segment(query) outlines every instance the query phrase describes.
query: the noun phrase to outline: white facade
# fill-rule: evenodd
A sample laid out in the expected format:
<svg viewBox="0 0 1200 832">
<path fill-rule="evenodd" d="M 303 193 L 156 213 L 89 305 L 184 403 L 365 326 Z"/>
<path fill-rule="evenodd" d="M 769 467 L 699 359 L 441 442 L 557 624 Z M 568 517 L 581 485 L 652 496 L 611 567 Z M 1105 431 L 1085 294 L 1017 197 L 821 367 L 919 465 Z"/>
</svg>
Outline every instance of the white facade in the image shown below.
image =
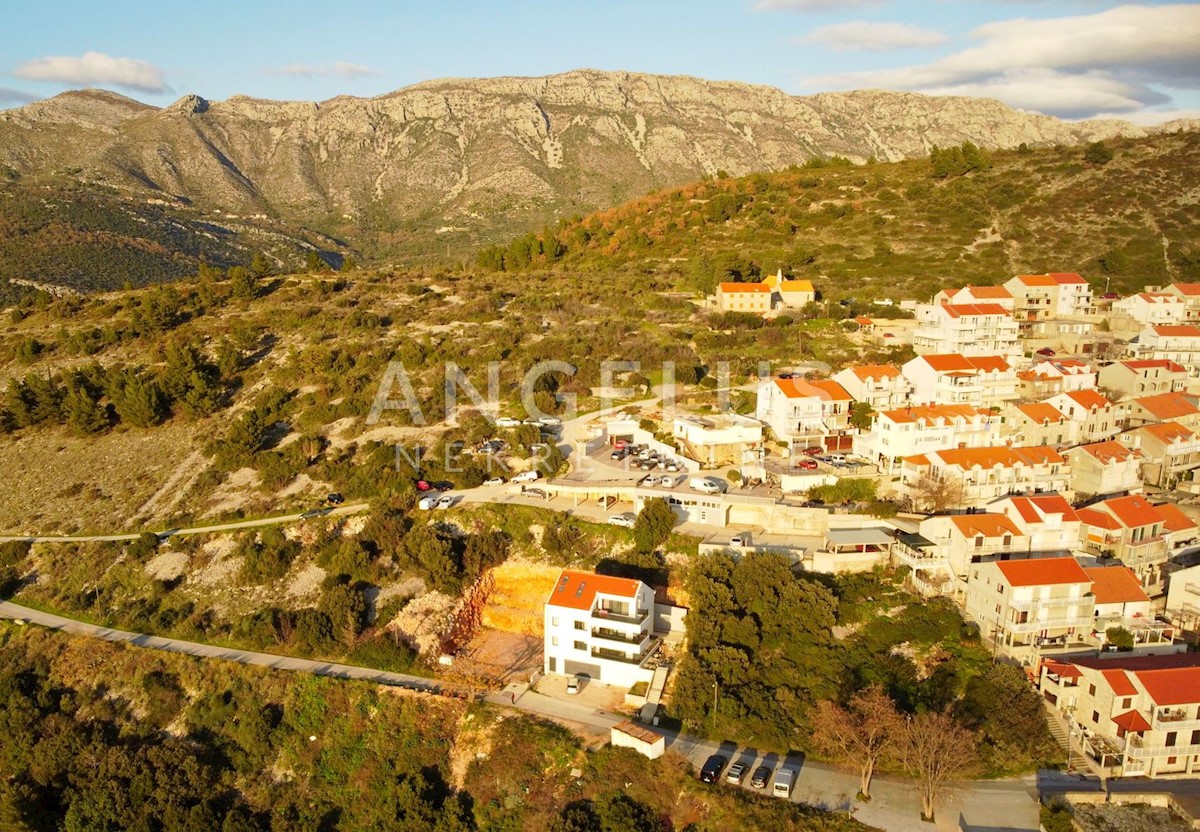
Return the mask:
<svg viewBox="0 0 1200 832">
<path fill-rule="evenodd" d="M 724 414 L 702 415 L 688 414 L 676 416 L 672 425 L 673 437 L 684 455 L 706 467 L 757 462 L 763 445 L 763 426 L 759 421 L 732 413 Z"/>
<path fill-rule="evenodd" d="M 1067 448 L 1062 455 L 1071 462 L 1071 488 L 1079 496 L 1108 495 L 1140 490 L 1142 484 L 1141 473 L 1142 456 L 1140 452 L 1113 440 Z"/>
<path fill-rule="evenodd" d="M 1016 371 L 1004 357 L 996 355 L 980 356 L 969 356 L 953 353 L 923 355 L 909 361 L 902 366 L 901 371 L 912 385 L 911 399 L 913 404 L 963 404 L 978 407 L 998 407 L 1017 398 L 1018 379 Z"/>
<path fill-rule="evenodd" d="M 1185 323 L 1187 315 L 1186 303 L 1180 298 L 1171 294 L 1141 292 L 1113 302 L 1112 311 L 1130 318 L 1144 326 L 1170 325 Z"/>
<path fill-rule="evenodd" d="M 1085 316 L 1094 313 L 1094 304 L 1090 284 L 1076 273 L 1049 273 L 1044 275 L 1022 275 L 1012 278 L 1003 285 L 1014 298 L 1014 316 L 1024 328 L 1032 322 Z"/>
<path fill-rule="evenodd" d="M 1186 388 L 1188 380 L 1188 370 L 1178 363 L 1164 359 L 1118 361 L 1101 368 L 1098 375 L 1098 382 L 1100 386 L 1124 395 L 1137 396 L 1182 391 Z"/>
<path fill-rule="evenodd" d="M 918 305 L 916 317 L 919 324 L 912 343 L 917 355 L 955 353 L 969 356 L 1019 356 L 1018 339 L 1018 326 L 1011 313 L 999 304 L 928 304 Z"/>
<path fill-rule="evenodd" d="M 1123 408 L 1093 390 L 1084 390 L 1056 395 L 1046 402 L 1079 425 L 1078 441 L 1086 443 L 1101 441 L 1115 436 L 1122 428 Z"/>
<path fill-rule="evenodd" d="M 1052 640 L 1075 641 L 1079 633 L 1090 631 L 1094 612 L 1094 599 L 1091 593 L 1092 581 L 1073 558 L 1046 558 L 1014 561 L 981 562 L 971 565 L 967 585 L 966 616 L 979 625 L 985 640 L 1001 648 L 1023 647 Z"/>
<path fill-rule="evenodd" d="M 997 499 L 1014 494 L 1069 493 L 1069 463 L 1050 447 L 1001 447 L 959 448 L 906 457 L 902 461 L 900 491 L 916 501 L 920 501 L 919 485 L 925 477 L 949 481 L 955 485 L 956 493 L 953 507 L 982 507 Z"/>
<path fill-rule="evenodd" d="M 925 405 L 885 411 L 876 414 L 870 431 L 854 437 L 854 453 L 878 464 L 884 473 L 891 473 L 897 468 L 902 458 L 911 455 L 959 447 L 981 447 L 997 444 L 1000 440 L 1000 418 L 987 411 L 967 405 Z"/>
<path fill-rule="evenodd" d="M 1144 360 L 1165 360 L 1174 362 L 1185 367 L 1191 376 L 1195 376 L 1200 370 L 1200 328 L 1193 324 L 1150 326 L 1143 330 L 1127 348 L 1131 357 Z"/>
<path fill-rule="evenodd" d="M 913 384 L 895 367 L 888 365 L 860 365 L 846 368 L 830 377 L 843 387 L 855 401 L 867 403 L 874 411 L 883 411 L 902 407 L 908 404 Z"/>
<path fill-rule="evenodd" d="M 759 384 L 756 407 L 756 418 L 768 425 L 778 439 L 789 442 L 795 452 L 807 446 L 820 445 L 848 449 L 851 443 L 849 422 L 853 401 L 849 393 L 836 382 L 829 380 L 814 380 L 773 378 Z"/>
</svg>

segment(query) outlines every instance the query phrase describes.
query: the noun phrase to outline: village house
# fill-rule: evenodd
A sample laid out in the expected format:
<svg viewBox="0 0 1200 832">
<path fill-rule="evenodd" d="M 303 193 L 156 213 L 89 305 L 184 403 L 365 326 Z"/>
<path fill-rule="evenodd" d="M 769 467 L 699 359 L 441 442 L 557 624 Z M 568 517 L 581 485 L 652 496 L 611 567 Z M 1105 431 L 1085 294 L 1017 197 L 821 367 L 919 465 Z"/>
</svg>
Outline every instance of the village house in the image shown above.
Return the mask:
<svg viewBox="0 0 1200 832">
<path fill-rule="evenodd" d="M 763 424 L 755 419 L 733 413 L 712 414 L 682 414 L 675 417 L 672 428 L 672 435 L 677 447 L 682 454 L 708 468 L 758 462 L 763 449 Z"/>
<path fill-rule="evenodd" d="M 563 675 L 584 674 L 601 683 L 622 687 L 630 687 L 640 681 L 650 682 L 654 669 L 647 666 L 647 660 L 656 651 L 659 641 L 654 634 L 655 595 L 653 589 L 640 581 L 571 570 L 563 570 L 545 605 L 544 618 L 544 669 L 546 673 Z"/>
<path fill-rule="evenodd" d="M 1200 436 L 1178 422 L 1163 422 L 1144 426 L 1126 432 L 1120 436 L 1121 443 L 1141 453 L 1141 476 L 1144 483 L 1166 489 L 1174 488 L 1179 481 L 1190 478 L 1190 472 L 1200 466 Z"/>
<path fill-rule="evenodd" d="M 1086 497 L 1123 494 L 1140 489 L 1142 484 L 1141 473 L 1142 453 L 1113 439 L 1102 442 L 1080 445 L 1062 452 L 1071 464 L 1071 488 L 1079 499 Z"/>
<path fill-rule="evenodd" d="M 1004 435 L 1012 438 L 1014 443 L 1022 445 L 1049 445 L 1057 447 L 1076 443 L 1079 425 L 1046 401 L 1028 404 L 1010 405 L 1004 412 Z"/>
<path fill-rule="evenodd" d="M 890 365 L 857 365 L 845 369 L 835 374 L 831 378 L 845 389 L 856 402 L 864 402 L 877 412 L 902 407 L 908 403 L 912 385 L 899 369 Z"/>
<path fill-rule="evenodd" d="M 1119 394 L 1130 396 L 1183 391 L 1188 384 L 1188 373 L 1186 368 L 1175 362 L 1163 359 L 1117 361 L 1101 368 L 1098 375 L 1098 382 L 1101 387 Z"/>
<path fill-rule="evenodd" d="M 893 473 L 904 457 L 931 451 L 962 447 L 980 447 L 994 445 L 1000 441 L 1000 418 L 989 411 L 966 405 L 922 405 L 883 411 L 874 415 L 871 429 L 854 437 L 853 449 L 856 454 L 877 464 L 883 473 Z"/>
<path fill-rule="evenodd" d="M 850 425 L 852 397 L 840 384 L 831 380 L 808 380 L 793 378 L 770 378 L 759 385 L 755 417 L 770 427 L 778 440 L 789 443 L 792 453 L 799 453 L 809 446 L 821 446 L 831 450 L 850 450 L 853 430 Z"/>
<path fill-rule="evenodd" d="M 1018 372 L 1018 394 L 1021 399 L 1034 400 L 1043 400 L 1060 393 L 1095 388 L 1097 381 L 1097 374 L 1087 363 L 1073 359 L 1041 361 L 1028 370 Z"/>
<path fill-rule="evenodd" d="M 757 282 L 751 283 L 723 282 L 718 285 L 716 294 L 717 306 L 721 312 L 743 312 L 755 314 L 771 313 L 773 306 L 773 292 L 765 283 Z"/>
<path fill-rule="evenodd" d="M 932 300 L 935 305 L 945 304 L 953 305 L 991 303 L 999 306 L 1011 313 L 1014 306 L 1014 299 L 1011 293 L 1003 286 L 967 286 L 957 289 L 943 289 L 936 294 Z"/>
<path fill-rule="evenodd" d="M 1131 340 L 1126 349 L 1130 358 L 1144 360 L 1165 360 L 1174 362 L 1185 367 L 1191 376 L 1195 376 L 1200 370 L 1200 328 L 1193 324 L 1149 326 Z"/>
<path fill-rule="evenodd" d="M 1200 409 L 1196 405 L 1194 399 L 1183 394 L 1173 392 L 1141 397 L 1124 402 L 1124 419 L 1129 428 L 1172 421 L 1193 430 L 1200 429 Z"/>
<path fill-rule="evenodd" d="M 1094 390 L 1081 390 L 1060 394 L 1051 398 L 1047 402 L 1068 418 L 1079 425 L 1077 441 L 1088 443 L 1106 440 L 1116 435 L 1122 429 L 1123 407 L 1112 402 Z"/>
<path fill-rule="evenodd" d="M 1042 647 L 1080 643 L 1092 626 L 1094 614 L 1092 581 L 1077 561 L 1071 557 L 976 562 L 969 567 L 965 616 L 979 625 L 983 639 L 999 651 L 1021 656 L 1034 646 Z"/>
<path fill-rule="evenodd" d="M 977 407 L 996 408 L 1017 398 L 1017 373 L 1004 357 L 995 355 L 981 356 L 967 356 L 954 353 L 919 356 L 905 363 L 900 370 L 912 385 L 911 399 L 913 404 L 965 404 Z"/>
<path fill-rule="evenodd" d="M 1013 315 L 1023 332 L 1032 330 L 1035 322 L 1053 319 L 1072 318 L 1094 314 L 1095 308 L 1090 285 L 1080 275 L 1072 273 L 1050 273 L 1043 275 L 1020 275 L 1012 278 L 1003 285 L 1014 298 Z"/>
<path fill-rule="evenodd" d="M 1163 518 L 1163 535 L 1166 542 L 1169 557 L 1173 557 L 1178 554 L 1184 549 L 1195 544 L 1200 536 L 1200 529 L 1192 518 L 1186 514 L 1177 506 L 1171 503 L 1164 503 L 1156 507 Z"/>
<path fill-rule="evenodd" d="M 1144 327 L 1181 324 L 1186 321 L 1186 304 L 1182 299 L 1172 294 L 1141 292 L 1115 301 L 1112 306 L 1113 312 L 1132 319 Z"/>
<path fill-rule="evenodd" d="M 1182 629 L 1194 635 L 1200 634 L 1200 564 L 1172 571 L 1167 578 L 1165 613 L 1170 620 Z"/>
<path fill-rule="evenodd" d="M 948 503 L 945 508 L 982 507 L 999 498 L 1012 494 L 1069 493 L 1069 463 L 1055 450 L 1046 446 L 1030 447 L 993 446 L 977 448 L 958 448 L 905 457 L 902 461 L 900 491 L 917 505 L 928 501 L 929 486 L 933 483 L 943 483 L 938 497 Z"/>
<path fill-rule="evenodd" d="M 1006 558 L 1017 552 L 1023 558 L 1029 550 L 1029 544 L 1017 525 L 1004 514 L 988 513 L 955 514 L 926 517 L 919 524 L 919 533 L 914 535 L 901 534 L 892 552 L 897 563 L 911 568 L 910 579 L 924 595 L 962 595 L 966 590 L 969 565 L 988 559 Z"/>
<path fill-rule="evenodd" d="M 1163 568 L 1170 555 L 1165 515 L 1142 495 L 1128 495 L 1107 500 L 1077 511 L 1081 524 L 1080 538 L 1083 550 L 1089 554 L 1100 557 L 1113 557 L 1132 569 L 1143 587 L 1152 590 L 1152 594 L 1161 591 Z"/>
<path fill-rule="evenodd" d="M 1200 283 L 1174 283 L 1162 289 L 1162 292 L 1175 295 L 1183 300 L 1187 308 L 1186 321 L 1193 323 L 1200 323 Z"/>
<path fill-rule="evenodd" d="M 1175 654 L 1046 660 L 1041 666 L 1038 685 L 1041 696 L 1067 718 L 1072 736 L 1079 737 L 1086 754 L 1107 776 L 1148 778 L 1194 776 L 1200 772 L 1200 656 L 1193 654 Z"/>
<path fill-rule="evenodd" d="M 1063 555 L 1071 554 L 1078 549 L 1081 524 L 1077 512 L 1065 498 L 1058 494 L 1042 494 L 1029 496 L 1014 495 L 995 501 L 987 507 L 988 511 L 1002 514 L 1011 520 L 1020 531 L 1021 537 L 1026 543 L 1026 553 L 1034 556 Z"/>
<path fill-rule="evenodd" d="M 998 304 L 937 304 L 918 305 L 916 315 L 918 326 L 913 338 L 913 348 L 918 355 L 955 353 L 970 356 L 1018 356 L 1020 352 L 1018 345 L 1018 326 L 1010 312 Z"/>
<path fill-rule="evenodd" d="M 1135 573 L 1126 565 L 1085 567 L 1085 571 L 1093 583 L 1092 591 L 1095 598 L 1095 630 L 1102 633 L 1110 627 L 1136 628 L 1140 624 L 1153 622 L 1152 601 L 1141 586 Z"/>
</svg>

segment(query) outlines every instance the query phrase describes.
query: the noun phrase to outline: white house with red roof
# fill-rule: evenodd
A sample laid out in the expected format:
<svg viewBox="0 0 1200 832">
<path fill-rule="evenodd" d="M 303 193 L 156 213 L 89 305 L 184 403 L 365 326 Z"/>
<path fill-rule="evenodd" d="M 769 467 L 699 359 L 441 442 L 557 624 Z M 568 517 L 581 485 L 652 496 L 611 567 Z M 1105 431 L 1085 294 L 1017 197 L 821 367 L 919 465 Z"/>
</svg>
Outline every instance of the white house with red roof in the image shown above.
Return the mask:
<svg viewBox="0 0 1200 832">
<path fill-rule="evenodd" d="M 1004 411 L 1004 435 L 1011 438 L 1014 443 L 1022 445 L 1047 445 L 1057 447 L 1075 444 L 1079 433 L 1079 423 L 1069 418 L 1052 405 L 1046 402 L 1009 405 Z"/>
<path fill-rule="evenodd" d="M 1134 570 L 1142 586 L 1156 592 L 1160 591 L 1163 578 L 1163 567 L 1170 553 L 1168 514 L 1141 495 L 1129 495 L 1111 499 L 1076 510 L 1081 522 L 1080 538 L 1082 547 L 1088 554 L 1104 557 L 1112 557 Z"/>
<path fill-rule="evenodd" d="M 993 645 L 995 649 L 1020 655 L 1034 646 L 1079 643 L 1090 633 L 1094 615 L 1092 580 L 1073 557 L 1061 557 L 977 562 L 969 566 L 965 614 L 968 619 L 978 624 L 984 641 Z"/>
<path fill-rule="evenodd" d="M 1128 622 L 1153 621 L 1152 602 L 1142 587 L 1136 575 L 1129 567 L 1121 565 L 1085 567 L 1085 571 L 1092 580 L 1095 599 L 1095 617 L 1102 626 L 1125 626 Z"/>
<path fill-rule="evenodd" d="M 1071 462 L 1071 487 L 1078 497 L 1122 494 L 1126 492 L 1140 490 L 1142 485 L 1141 471 L 1142 453 L 1113 439 L 1074 447 L 1061 452 Z"/>
<path fill-rule="evenodd" d="M 1182 299 L 1187 307 L 1187 322 L 1200 323 L 1200 283 L 1173 283 L 1162 289 L 1164 293 L 1172 294 Z"/>
<path fill-rule="evenodd" d="M 995 304 L 1011 312 L 1015 302 L 1011 293 L 1004 286 L 966 286 L 956 289 L 945 289 L 938 292 L 933 299 L 934 304 L 960 305 L 965 304 L 980 304 L 984 303 Z"/>
<path fill-rule="evenodd" d="M 901 372 L 912 385 L 911 399 L 913 404 L 964 404 L 979 407 L 1000 407 L 1006 402 L 1017 399 L 1017 373 L 1007 359 L 998 355 L 973 356 L 952 353 L 923 355 L 906 362 L 901 368 Z"/>
<path fill-rule="evenodd" d="M 1169 421 L 1155 424 L 1149 424 L 1123 433 L 1120 437 L 1121 443 L 1130 448 L 1139 451 L 1142 457 L 1141 474 L 1144 483 L 1162 488 L 1173 488 L 1181 480 L 1190 478 L 1190 472 L 1200 467 L 1200 435 L 1178 422 Z"/>
<path fill-rule="evenodd" d="M 913 348 L 918 355 L 955 353 L 971 356 L 1001 355 L 1014 358 L 1020 355 L 1018 344 L 1018 326 L 1009 310 L 996 303 L 973 304 L 920 304 L 916 309 L 917 328 L 913 338 Z"/>
<path fill-rule="evenodd" d="M 881 411 L 902 407 L 908 404 L 913 385 L 896 366 L 871 364 L 851 366 L 835 374 L 831 378 L 845 389 L 856 402 L 864 402 L 874 410 Z"/>
<path fill-rule="evenodd" d="M 764 282 L 722 282 L 717 286 L 716 297 L 718 309 L 723 312 L 743 312 L 755 314 L 769 313 L 773 307 L 774 291 Z"/>
<path fill-rule="evenodd" d="M 1145 360 L 1129 360 L 1113 362 L 1101 368 L 1097 379 L 1100 386 L 1117 393 L 1132 396 L 1183 391 L 1187 385 L 1189 376 L 1186 368 L 1176 362 L 1165 359 L 1149 359 Z"/>
<path fill-rule="evenodd" d="M 1165 293 L 1139 292 L 1114 302 L 1112 306 L 1114 313 L 1130 318 L 1144 327 L 1164 325 L 1172 325 L 1186 323 L 1187 309 L 1185 302 L 1176 295 Z"/>
<path fill-rule="evenodd" d="M 831 450 L 850 449 L 854 431 L 849 422 L 853 400 L 848 391 L 834 380 L 809 380 L 793 377 L 767 379 L 758 386 L 756 418 L 768 425 L 778 439 L 789 443 L 793 453 L 800 453 L 805 447 L 820 446 Z"/>
<path fill-rule="evenodd" d="M 999 444 L 1001 418 L 989 411 L 968 405 L 918 405 L 883 411 L 874 414 L 871 430 L 854 436 L 853 447 L 855 453 L 877 464 L 883 473 L 892 473 L 897 469 L 903 457 L 939 450 L 961 447 L 981 447 Z"/>
<path fill-rule="evenodd" d="M 1087 281 L 1076 273 L 1049 273 L 1042 275 L 1017 275 L 1002 285 L 1014 298 L 1013 315 L 1023 329 L 1032 327 L 1033 322 L 1055 319 L 1076 318 L 1093 314 L 1095 310 L 1091 288 Z"/>
<path fill-rule="evenodd" d="M 1074 359 L 1057 359 L 1037 362 L 1029 369 L 1018 372 L 1018 393 L 1022 399 L 1042 400 L 1061 393 L 1094 388 L 1097 382 L 1097 373 L 1087 363 Z"/>
<path fill-rule="evenodd" d="M 1168 577 L 1165 610 L 1167 616 L 1182 629 L 1194 634 L 1200 634 L 1200 563 L 1193 566 L 1172 571 Z"/>
<path fill-rule="evenodd" d="M 1145 360 L 1168 360 L 1184 366 L 1193 377 L 1200 371 L 1200 327 L 1194 324 L 1148 326 L 1132 339 L 1126 348 L 1130 358 Z"/>
<path fill-rule="evenodd" d="M 1018 555 L 1024 557 L 1029 550 L 1028 540 L 1012 520 L 1000 512 L 929 516 L 920 522 L 917 534 L 901 534 L 892 550 L 897 563 L 910 567 L 912 581 L 924 595 L 961 595 L 966 589 L 969 566 L 973 563 Z"/>
<path fill-rule="evenodd" d="M 976 448 L 955 448 L 906 457 L 902 460 L 900 492 L 911 499 L 919 507 L 926 498 L 924 491 L 927 482 L 947 482 L 947 496 L 953 507 L 982 507 L 1001 497 L 1016 494 L 1064 493 L 1069 496 L 1069 462 L 1055 450 L 1046 446 L 1028 447 L 993 446 Z"/>
<path fill-rule="evenodd" d="M 1061 494 L 1042 494 L 1028 496 L 1016 495 L 1003 498 L 989 505 L 987 511 L 1004 515 L 1018 528 L 1026 545 L 1024 552 L 1043 556 L 1071 554 L 1079 549 L 1080 520 L 1076 511 Z"/>
<path fill-rule="evenodd" d="M 1081 390 L 1059 394 L 1049 399 L 1047 403 L 1079 425 L 1077 440 L 1086 443 L 1096 442 L 1112 438 L 1119 433 L 1124 426 L 1124 408 L 1108 399 L 1094 390 Z"/>
<path fill-rule="evenodd" d="M 1078 737 L 1092 766 L 1107 776 L 1162 778 L 1194 777 L 1200 774 L 1200 655 L 1179 653 L 1174 655 L 1124 656 L 1108 658 L 1061 658 L 1044 661 L 1039 670 L 1038 688 L 1043 698 L 1052 705 L 1070 722 L 1071 736 Z"/>
<path fill-rule="evenodd" d="M 1174 422 L 1194 430 L 1200 429 L 1200 408 L 1197 407 L 1195 398 L 1176 392 L 1171 392 L 1135 398 L 1123 403 L 1125 410 L 1124 418 L 1128 428 L 1136 428 L 1143 425 Z"/>
<path fill-rule="evenodd" d="M 620 687 L 630 687 L 640 681 L 650 682 L 654 670 L 646 664 L 659 644 L 653 632 L 655 608 L 655 592 L 651 587 L 640 581 L 571 570 L 563 570 L 544 607 L 544 672 L 563 675 L 586 674 L 593 680 Z"/>
</svg>

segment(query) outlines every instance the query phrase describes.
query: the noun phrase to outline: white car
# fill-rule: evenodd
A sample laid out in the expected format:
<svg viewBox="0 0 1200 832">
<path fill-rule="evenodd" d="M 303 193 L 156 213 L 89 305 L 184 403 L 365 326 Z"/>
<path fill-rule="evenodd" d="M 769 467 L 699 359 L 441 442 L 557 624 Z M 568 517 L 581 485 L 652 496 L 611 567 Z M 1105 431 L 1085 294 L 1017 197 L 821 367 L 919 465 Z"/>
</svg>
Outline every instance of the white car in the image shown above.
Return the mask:
<svg viewBox="0 0 1200 832">
<path fill-rule="evenodd" d="M 568 681 L 566 687 L 566 693 L 572 695 L 578 694 L 581 688 L 581 678 L 577 675 L 573 675 Z"/>
<path fill-rule="evenodd" d="M 483 482 L 482 485 L 486 487 L 503 485 L 506 481 L 500 477 L 493 477 Z"/>
<path fill-rule="evenodd" d="M 522 483 L 537 481 L 541 476 L 540 472 L 534 469 L 528 471 L 524 471 L 514 476 L 510 481 L 514 483 Z"/>
<path fill-rule="evenodd" d="M 418 503 L 418 509 L 423 511 L 432 510 L 438 502 L 438 498 L 433 496 L 427 496 L 421 498 Z"/>
<path fill-rule="evenodd" d="M 560 418 L 553 416 L 543 416 L 538 419 L 539 424 L 546 427 L 554 427 L 559 426 L 563 423 Z"/>
<path fill-rule="evenodd" d="M 445 495 L 436 501 L 436 509 L 447 509 L 452 507 L 456 503 L 457 499 L 454 495 Z"/>
<path fill-rule="evenodd" d="M 520 426 L 522 424 L 521 420 L 511 417 L 499 417 L 494 421 L 497 427 L 512 428 Z"/>
<path fill-rule="evenodd" d="M 636 521 L 636 516 L 631 512 L 625 512 L 613 515 L 608 518 L 607 522 L 611 525 L 627 528 L 634 528 Z"/>
<path fill-rule="evenodd" d="M 789 769 L 782 769 L 777 772 L 773 785 L 772 792 L 774 796 L 786 799 L 790 799 L 795 779 L 795 773 Z"/>
</svg>

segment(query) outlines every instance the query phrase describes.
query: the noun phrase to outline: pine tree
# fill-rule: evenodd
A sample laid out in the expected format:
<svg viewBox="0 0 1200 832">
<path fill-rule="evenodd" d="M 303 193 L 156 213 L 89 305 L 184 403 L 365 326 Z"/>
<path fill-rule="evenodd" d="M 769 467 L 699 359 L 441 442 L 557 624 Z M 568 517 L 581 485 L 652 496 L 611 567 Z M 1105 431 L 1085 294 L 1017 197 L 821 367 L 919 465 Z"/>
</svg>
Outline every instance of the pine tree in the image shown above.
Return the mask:
<svg viewBox="0 0 1200 832">
<path fill-rule="evenodd" d="M 101 405 L 97 396 L 83 384 L 78 384 L 68 388 L 63 404 L 67 423 L 78 432 L 84 435 L 96 434 L 106 429 L 109 425 L 107 408 Z"/>
</svg>

